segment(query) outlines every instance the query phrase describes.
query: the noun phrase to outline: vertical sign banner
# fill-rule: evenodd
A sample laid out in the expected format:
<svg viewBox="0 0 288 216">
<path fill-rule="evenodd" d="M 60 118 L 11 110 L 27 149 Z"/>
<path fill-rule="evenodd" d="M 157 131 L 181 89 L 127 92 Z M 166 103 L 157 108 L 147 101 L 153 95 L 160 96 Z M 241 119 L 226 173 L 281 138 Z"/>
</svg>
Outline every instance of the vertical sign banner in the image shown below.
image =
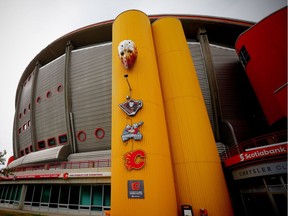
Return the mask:
<svg viewBox="0 0 288 216">
<path fill-rule="evenodd" d="M 131 199 L 144 199 L 144 181 L 142 180 L 128 180 L 128 198 Z"/>
</svg>

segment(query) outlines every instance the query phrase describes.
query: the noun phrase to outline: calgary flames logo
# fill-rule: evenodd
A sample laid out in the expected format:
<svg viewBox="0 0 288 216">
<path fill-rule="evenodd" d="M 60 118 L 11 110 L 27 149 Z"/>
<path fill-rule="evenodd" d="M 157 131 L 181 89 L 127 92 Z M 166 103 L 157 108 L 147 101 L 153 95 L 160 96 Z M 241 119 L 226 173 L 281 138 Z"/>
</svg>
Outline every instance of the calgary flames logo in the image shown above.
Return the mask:
<svg viewBox="0 0 288 216">
<path fill-rule="evenodd" d="M 125 68 L 126 69 L 127 69 L 131 68 L 134 64 L 137 58 L 138 53 L 137 48 L 132 40 L 125 40 L 121 42 L 118 47 L 118 55 L 121 61 L 121 62 Z"/>
<path fill-rule="evenodd" d="M 140 182 L 138 181 L 131 183 L 131 188 L 133 191 L 138 190 L 140 190 Z"/>
<path fill-rule="evenodd" d="M 144 151 L 142 150 L 134 150 L 136 151 L 131 151 L 126 153 L 124 156 L 125 163 L 124 163 L 126 167 L 129 171 L 133 169 L 139 169 L 143 168 L 146 162 L 146 155 Z"/>
</svg>

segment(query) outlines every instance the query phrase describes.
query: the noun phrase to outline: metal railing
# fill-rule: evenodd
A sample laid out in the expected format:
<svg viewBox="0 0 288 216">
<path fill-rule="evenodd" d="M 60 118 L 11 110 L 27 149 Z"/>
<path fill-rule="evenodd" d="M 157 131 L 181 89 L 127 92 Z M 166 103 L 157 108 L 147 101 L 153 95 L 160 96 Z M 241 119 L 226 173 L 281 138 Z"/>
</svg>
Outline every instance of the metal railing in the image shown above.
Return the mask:
<svg viewBox="0 0 288 216">
<path fill-rule="evenodd" d="M 277 132 L 264 135 L 256 137 L 240 143 L 234 145 L 227 148 L 226 151 L 222 152 L 220 155 L 221 160 L 223 161 L 234 156 L 242 153 L 245 152 L 246 149 L 252 148 L 265 146 L 269 145 L 283 142 L 287 142 L 287 131 L 279 131 L 281 132 Z"/>
</svg>

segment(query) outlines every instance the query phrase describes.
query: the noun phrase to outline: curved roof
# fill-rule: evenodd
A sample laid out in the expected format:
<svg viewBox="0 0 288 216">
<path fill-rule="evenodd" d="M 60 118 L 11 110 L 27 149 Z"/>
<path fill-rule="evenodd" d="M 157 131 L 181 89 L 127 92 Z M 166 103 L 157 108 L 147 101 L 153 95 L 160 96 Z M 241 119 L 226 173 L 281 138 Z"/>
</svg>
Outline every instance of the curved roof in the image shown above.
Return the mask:
<svg viewBox="0 0 288 216">
<path fill-rule="evenodd" d="M 22 75 L 17 88 L 15 105 L 16 107 L 17 99 L 19 92 L 19 88 L 25 81 L 34 69 L 37 63 L 38 63 L 42 66 L 52 61 L 65 53 L 66 48 L 68 41 L 75 49 L 93 44 L 99 44 L 112 41 L 112 30 L 113 20 L 108 20 L 108 21 L 92 24 L 71 32 L 57 39 L 42 50 L 28 65 Z M 178 18 L 181 21 L 187 40 L 197 40 L 197 32 L 199 27 L 204 26 L 209 37 L 210 43 L 221 44 L 230 47 L 234 47 L 235 42 L 239 35 L 255 24 L 251 22 L 229 19 L 203 16 L 181 15 L 151 15 L 153 16 L 148 16 L 151 21 L 151 23 L 160 18 L 169 16 Z"/>
<path fill-rule="evenodd" d="M 16 167 L 22 165 L 32 164 L 36 162 L 40 163 L 43 162 L 61 161 L 66 160 L 70 153 L 70 146 L 66 145 L 62 145 L 64 146 L 60 146 L 44 150 L 30 153 L 15 160 L 9 164 L 8 165 L 7 167 L 10 168 Z"/>
</svg>

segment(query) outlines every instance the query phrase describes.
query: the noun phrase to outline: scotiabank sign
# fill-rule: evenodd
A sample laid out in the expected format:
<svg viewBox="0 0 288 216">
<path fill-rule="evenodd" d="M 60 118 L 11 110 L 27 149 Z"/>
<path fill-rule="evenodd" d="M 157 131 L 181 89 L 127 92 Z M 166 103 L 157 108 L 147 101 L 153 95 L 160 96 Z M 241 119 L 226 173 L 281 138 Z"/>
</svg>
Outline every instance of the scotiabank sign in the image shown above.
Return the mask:
<svg viewBox="0 0 288 216">
<path fill-rule="evenodd" d="M 241 162 L 253 160 L 267 157 L 284 154 L 287 154 L 287 143 L 285 144 L 270 146 L 259 148 L 242 153 L 238 155 L 232 157 L 224 161 L 226 167 L 228 167 Z"/>
</svg>

